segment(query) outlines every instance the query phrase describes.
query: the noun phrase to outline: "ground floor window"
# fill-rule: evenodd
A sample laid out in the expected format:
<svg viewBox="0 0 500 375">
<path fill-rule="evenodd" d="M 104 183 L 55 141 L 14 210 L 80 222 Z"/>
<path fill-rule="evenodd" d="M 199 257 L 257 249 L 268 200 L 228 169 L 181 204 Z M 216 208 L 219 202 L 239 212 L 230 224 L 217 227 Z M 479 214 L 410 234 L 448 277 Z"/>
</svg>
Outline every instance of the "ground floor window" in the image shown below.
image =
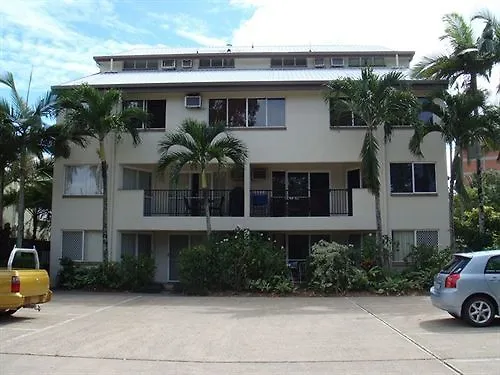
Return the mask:
<svg viewBox="0 0 500 375">
<path fill-rule="evenodd" d="M 74 261 L 101 262 L 102 260 L 102 231 L 69 230 L 64 230 L 62 233 L 62 258 L 68 258 Z"/>
<path fill-rule="evenodd" d="M 393 262 L 404 262 L 406 258 L 411 251 L 413 246 L 438 246 L 438 230 L 398 230 L 392 232 L 393 252 Z"/>
<path fill-rule="evenodd" d="M 151 256 L 152 252 L 152 233 L 122 233 L 121 238 L 121 252 L 122 256 L 128 255 L 129 256 L 137 256 L 141 255 L 146 256 Z"/>
<path fill-rule="evenodd" d="M 179 281 L 179 257 L 181 250 L 187 248 L 199 245 L 203 243 L 205 239 L 205 235 L 197 235 L 181 234 L 177 235 L 169 235 L 169 281 Z"/>
<path fill-rule="evenodd" d="M 275 241 L 277 246 L 285 248 L 287 251 L 287 262 L 305 261 L 310 254 L 310 251 L 313 245 L 321 240 L 330 241 L 330 234 L 297 234 L 275 233 L 272 236 L 272 240 Z"/>
</svg>

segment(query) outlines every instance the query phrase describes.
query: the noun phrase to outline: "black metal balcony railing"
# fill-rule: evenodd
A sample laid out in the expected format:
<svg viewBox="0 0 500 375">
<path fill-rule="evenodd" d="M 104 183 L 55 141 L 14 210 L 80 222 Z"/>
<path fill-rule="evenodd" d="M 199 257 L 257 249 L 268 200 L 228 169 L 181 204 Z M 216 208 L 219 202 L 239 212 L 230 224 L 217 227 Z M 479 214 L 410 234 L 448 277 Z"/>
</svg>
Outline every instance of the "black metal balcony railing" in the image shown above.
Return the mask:
<svg viewBox="0 0 500 375">
<path fill-rule="evenodd" d="M 302 192 L 295 192 L 284 190 L 277 191 L 267 190 L 250 190 L 250 215 L 254 217 L 294 217 L 329 216 L 352 216 L 352 190 L 346 189 L 324 189 L 320 190 L 309 190 Z M 189 190 L 145 190 L 144 195 L 144 216 L 205 216 L 205 210 L 203 202 L 202 193 Z M 240 217 L 244 216 L 244 192 L 242 188 L 235 188 L 231 190 L 208 190 L 209 202 L 211 216 L 229 216 Z"/>
<path fill-rule="evenodd" d="M 251 210 L 251 216 L 262 217 L 291 217 L 296 216 L 300 217 L 321 216 L 352 216 L 352 189 L 319 189 L 295 192 L 290 190 L 271 191 L 273 190 L 251 190 L 250 204 Z"/>
</svg>

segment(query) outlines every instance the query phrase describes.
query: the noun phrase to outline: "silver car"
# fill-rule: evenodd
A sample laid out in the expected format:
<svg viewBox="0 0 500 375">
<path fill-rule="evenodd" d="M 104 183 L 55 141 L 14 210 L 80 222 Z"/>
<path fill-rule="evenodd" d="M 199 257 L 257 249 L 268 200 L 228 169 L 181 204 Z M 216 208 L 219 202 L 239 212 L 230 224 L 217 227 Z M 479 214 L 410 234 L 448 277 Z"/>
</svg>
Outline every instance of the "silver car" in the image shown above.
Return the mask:
<svg viewBox="0 0 500 375">
<path fill-rule="evenodd" d="M 455 254 L 453 260 L 442 269 L 434 278 L 434 285 L 430 290 L 431 300 L 433 305 L 447 312 L 455 318 L 461 318 L 470 324 L 477 327 L 485 327 L 492 323 L 496 315 L 500 315 L 499 309 L 500 301 L 500 249 L 476 252 Z"/>
</svg>

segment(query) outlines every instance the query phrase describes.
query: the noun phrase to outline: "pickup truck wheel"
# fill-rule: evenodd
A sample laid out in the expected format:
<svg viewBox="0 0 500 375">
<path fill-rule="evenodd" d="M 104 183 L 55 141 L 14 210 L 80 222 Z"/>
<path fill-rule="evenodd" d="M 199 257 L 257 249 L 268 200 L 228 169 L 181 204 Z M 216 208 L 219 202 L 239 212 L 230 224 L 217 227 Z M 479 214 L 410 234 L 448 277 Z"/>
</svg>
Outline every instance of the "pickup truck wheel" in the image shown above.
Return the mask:
<svg viewBox="0 0 500 375">
<path fill-rule="evenodd" d="M 18 309 L 13 309 L 15 310 L 8 310 L 0 311 L 0 317 L 3 317 L 13 315 L 16 311 L 17 313 Z"/>
</svg>

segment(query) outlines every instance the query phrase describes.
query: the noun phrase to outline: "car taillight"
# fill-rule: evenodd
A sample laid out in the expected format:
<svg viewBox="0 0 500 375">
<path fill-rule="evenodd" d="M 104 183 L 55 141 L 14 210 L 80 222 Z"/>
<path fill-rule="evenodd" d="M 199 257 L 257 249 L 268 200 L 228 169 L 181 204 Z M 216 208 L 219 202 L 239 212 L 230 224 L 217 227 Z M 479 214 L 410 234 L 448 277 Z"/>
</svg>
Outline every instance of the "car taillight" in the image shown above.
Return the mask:
<svg viewBox="0 0 500 375">
<path fill-rule="evenodd" d="M 456 288 L 457 281 L 460 279 L 460 274 L 451 274 L 446 278 L 445 283 L 445 288 Z"/>
<path fill-rule="evenodd" d="M 18 293 L 20 292 L 20 288 L 21 284 L 20 285 L 20 280 L 19 276 L 12 276 L 11 283 L 11 293 Z"/>
</svg>

